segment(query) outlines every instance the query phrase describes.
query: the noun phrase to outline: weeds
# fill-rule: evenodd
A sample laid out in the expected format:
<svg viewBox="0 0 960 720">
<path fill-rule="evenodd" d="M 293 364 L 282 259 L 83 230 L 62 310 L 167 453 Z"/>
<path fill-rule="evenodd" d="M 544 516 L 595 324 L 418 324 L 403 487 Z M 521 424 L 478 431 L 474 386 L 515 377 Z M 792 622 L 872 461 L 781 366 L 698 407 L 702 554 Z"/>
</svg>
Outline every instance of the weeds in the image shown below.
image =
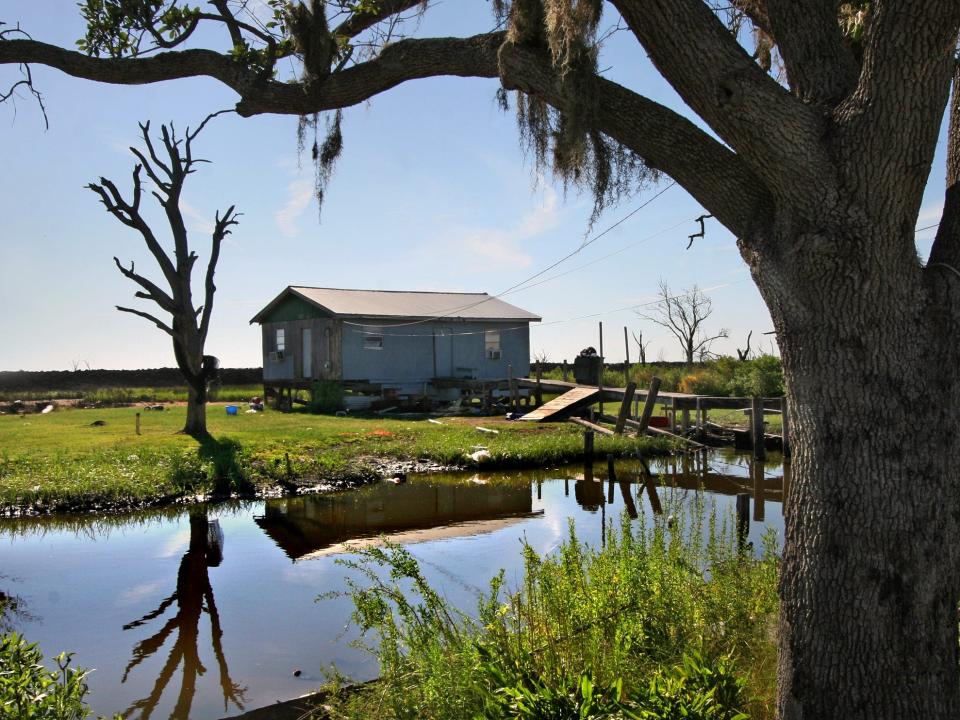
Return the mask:
<svg viewBox="0 0 960 720">
<path fill-rule="evenodd" d="M 341 563 L 365 580 L 350 584 L 355 619 L 379 658 L 381 679 L 376 688 L 344 700 L 333 717 L 438 718 L 566 718 L 605 717 L 725 720 L 772 717 L 775 646 L 771 631 L 777 611 L 776 588 L 777 559 L 770 539 L 760 560 L 739 553 L 730 522 L 721 522 L 700 503 L 671 509 L 676 521 L 672 528 L 659 521 L 651 528 L 624 518 L 618 532 L 610 531 L 605 548 L 594 549 L 580 542 L 571 523 L 567 540 L 556 552 L 542 557 L 527 545 L 524 549 L 524 580 L 517 590 L 506 591 L 502 574 L 494 578 L 473 616 L 451 607 L 424 579 L 414 558 L 402 546 L 375 547 Z"/>
<path fill-rule="evenodd" d="M 42 663 L 42 655 L 36 644 L 31 644 L 14 631 L 0 638 L 0 706 L 3 716 L 23 720 L 82 720 L 91 714 L 84 701 L 88 691 L 86 680 L 89 671 L 71 667 L 72 655 L 68 653 L 61 653 L 54 658 L 58 671 L 47 670 Z"/>
</svg>

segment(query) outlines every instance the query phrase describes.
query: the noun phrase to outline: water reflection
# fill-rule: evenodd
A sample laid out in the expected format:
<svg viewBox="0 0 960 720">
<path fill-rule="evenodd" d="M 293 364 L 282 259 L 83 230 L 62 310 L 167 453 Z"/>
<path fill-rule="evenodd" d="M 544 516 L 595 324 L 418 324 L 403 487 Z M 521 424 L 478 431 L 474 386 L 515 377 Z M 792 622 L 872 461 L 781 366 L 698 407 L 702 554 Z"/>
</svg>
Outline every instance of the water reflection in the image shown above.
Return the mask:
<svg viewBox="0 0 960 720">
<path fill-rule="evenodd" d="M 133 649 L 132 657 L 124 669 L 121 684 L 126 683 L 131 671 L 160 650 L 171 636 L 175 638 L 162 668 L 148 696 L 132 703 L 123 713 L 124 717 L 150 718 L 176 671 L 182 665 L 180 688 L 171 718 L 189 718 L 199 676 L 208 670 L 201 662 L 199 644 L 201 620 L 205 611 L 209 617 L 212 648 L 218 668 L 220 687 L 226 712 L 231 703 L 242 712 L 244 688 L 231 679 L 223 647 L 223 633 L 208 570 L 220 565 L 223 559 L 223 535 L 216 520 L 209 520 L 205 509 L 194 509 L 189 516 L 190 535 L 188 548 L 179 565 L 174 592 L 159 603 L 156 609 L 138 619 L 123 626 L 124 631 L 144 626 L 164 616 L 173 608 L 177 611 L 155 634 L 137 643 Z"/>
<path fill-rule="evenodd" d="M 383 535 L 412 547 L 430 582 L 462 609 L 476 606 L 476 590 L 504 567 L 514 583 L 522 577 L 521 537 L 540 553 L 552 552 L 565 537 L 568 518 L 575 520 L 578 538 L 597 547 L 605 540 L 606 525 L 621 515 L 659 522 L 702 487 L 713 493 L 719 515 L 733 516 L 735 495 L 746 497 L 743 538 L 758 544 L 765 528 L 751 520 L 761 515 L 774 528 L 782 528 L 779 503 L 786 482 L 774 457 L 764 466 L 730 454 L 693 454 L 686 458 L 616 461 L 612 472 L 602 464 L 531 471 L 415 477 L 400 485 L 381 483 L 341 494 L 214 505 L 187 510 L 177 507 L 123 516 L 65 516 L 0 520 L 0 590 L 0 602 L 19 594 L 42 622 L 12 618 L 48 654 L 64 649 L 76 651 L 79 664 L 99 669 L 91 677 L 91 700 L 98 715 L 126 708 L 126 717 L 213 719 L 308 692 L 322 682 L 318 668 L 333 663 L 358 680 L 376 676 L 376 663 L 348 646 L 350 602 L 315 605 L 317 593 L 344 587 L 344 573 L 332 557 Z M 231 542 L 226 555 L 220 526 Z"/>
<path fill-rule="evenodd" d="M 399 485 L 383 482 L 352 492 L 326 496 L 312 496 L 271 500 L 265 503 L 263 515 L 254 519 L 257 524 L 293 561 L 345 552 L 363 545 L 362 539 L 373 540 L 383 537 L 400 542 L 409 543 L 490 532 L 506 526 L 512 521 L 525 519 L 533 514 L 530 484 L 505 484 L 475 476 L 465 483 L 436 482 L 425 478 Z"/>
</svg>

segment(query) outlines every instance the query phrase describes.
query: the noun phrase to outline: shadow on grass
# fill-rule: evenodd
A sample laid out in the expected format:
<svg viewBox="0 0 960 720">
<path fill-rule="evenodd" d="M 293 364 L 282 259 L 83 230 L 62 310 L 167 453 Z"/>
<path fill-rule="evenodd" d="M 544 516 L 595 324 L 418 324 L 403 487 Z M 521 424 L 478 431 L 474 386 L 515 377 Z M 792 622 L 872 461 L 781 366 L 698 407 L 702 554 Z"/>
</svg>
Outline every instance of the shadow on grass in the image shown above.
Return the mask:
<svg viewBox="0 0 960 720">
<path fill-rule="evenodd" d="M 199 444 L 198 453 L 201 458 L 212 463 L 214 468 L 213 487 L 213 496 L 218 497 L 225 497 L 234 492 L 243 495 L 253 494 L 253 485 L 247 477 L 240 459 L 242 452 L 242 446 L 238 441 L 228 438 L 218 439 L 209 435 L 203 438 L 198 439 Z"/>
</svg>

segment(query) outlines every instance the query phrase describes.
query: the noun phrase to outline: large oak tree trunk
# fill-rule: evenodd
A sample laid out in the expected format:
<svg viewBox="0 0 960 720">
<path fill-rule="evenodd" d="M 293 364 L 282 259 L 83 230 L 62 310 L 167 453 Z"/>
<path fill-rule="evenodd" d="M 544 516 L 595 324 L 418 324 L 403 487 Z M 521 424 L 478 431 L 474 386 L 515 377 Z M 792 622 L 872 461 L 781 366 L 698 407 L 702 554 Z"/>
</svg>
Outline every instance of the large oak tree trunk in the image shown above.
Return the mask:
<svg viewBox="0 0 960 720">
<path fill-rule="evenodd" d="M 960 718 L 960 672 L 958 668 L 957 600 L 960 595 L 957 560 L 960 534 L 955 496 L 957 452 L 960 448 L 960 408 L 956 402 L 957 360 L 953 341 L 943 331 L 953 323 L 944 315 L 946 278 L 912 258 L 897 258 L 902 242 L 883 244 L 875 235 L 857 268 L 838 262 L 837 254 L 856 253 L 867 246 L 854 232 L 821 235 L 815 251 L 799 256 L 758 280 L 778 327 L 791 412 L 794 451 L 792 477 L 785 503 L 786 539 L 781 576 L 780 719 Z"/>
</svg>

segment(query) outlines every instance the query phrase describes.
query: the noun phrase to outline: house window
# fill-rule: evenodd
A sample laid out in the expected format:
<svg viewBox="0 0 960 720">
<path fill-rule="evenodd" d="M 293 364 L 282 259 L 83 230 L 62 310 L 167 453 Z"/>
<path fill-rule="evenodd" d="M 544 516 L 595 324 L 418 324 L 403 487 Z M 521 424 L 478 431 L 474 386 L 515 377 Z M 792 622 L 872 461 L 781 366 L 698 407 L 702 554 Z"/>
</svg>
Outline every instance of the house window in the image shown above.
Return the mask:
<svg viewBox="0 0 960 720">
<path fill-rule="evenodd" d="M 485 355 L 487 359 L 498 360 L 501 358 L 500 340 L 500 330 L 485 330 Z"/>
<path fill-rule="evenodd" d="M 285 328 L 278 328 L 276 331 L 276 336 L 275 349 L 277 353 L 283 353 L 285 350 Z"/>
<path fill-rule="evenodd" d="M 363 339 L 363 348 L 366 350 L 383 350 L 383 335 L 365 335 Z"/>
</svg>

